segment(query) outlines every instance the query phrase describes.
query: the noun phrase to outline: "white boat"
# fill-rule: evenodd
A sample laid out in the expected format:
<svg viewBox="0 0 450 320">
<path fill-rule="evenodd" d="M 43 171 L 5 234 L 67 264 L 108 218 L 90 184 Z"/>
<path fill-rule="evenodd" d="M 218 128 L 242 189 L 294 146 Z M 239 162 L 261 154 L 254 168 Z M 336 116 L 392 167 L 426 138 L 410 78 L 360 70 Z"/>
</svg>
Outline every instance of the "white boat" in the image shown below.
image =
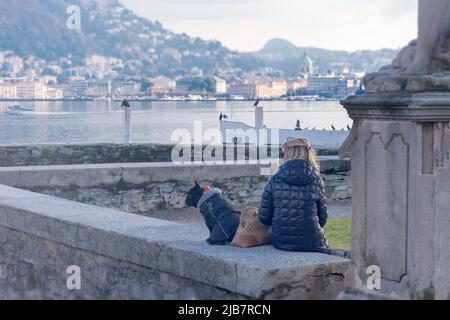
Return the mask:
<svg viewBox="0 0 450 320">
<path fill-rule="evenodd" d="M 5 112 L 12 114 L 21 114 L 29 112 L 35 112 L 35 107 L 29 106 L 31 107 L 21 106 L 9 106 L 11 107 L 7 107 L 7 111 Z"/>
<path fill-rule="evenodd" d="M 202 101 L 203 99 L 204 98 L 200 95 L 188 95 L 187 98 L 188 101 Z"/>
<path fill-rule="evenodd" d="M 320 99 L 320 97 L 316 95 L 314 96 L 299 96 L 298 99 L 302 101 L 319 101 Z"/>
<path fill-rule="evenodd" d="M 231 97 L 232 100 L 237 101 L 244 101 L 245 99 L 245 97 L 241 95 L 235 95 Z"/>
<path fill-rule="evenodd" d="M 308 139 L 315 148 L 328 149 L 339 149 L 348 137 L 350 133 L 348 129 L 336 130 L 319 130 L 301 129 L 299 125 L 297 129 L 290 129 L 268 128 L 264 125 L 264 108 L 258 105 L 255 109 L 255 125 L 251 126 L 242 122 L 229 121 L 226 116 L 222 114 L 220 118 L 220 128 L 223 144 L 252 144 L 265 145 L 269 144 L 274 145 L 282 145 L 290 138 L 295 138 L 299 137 Z"/>
</svg>

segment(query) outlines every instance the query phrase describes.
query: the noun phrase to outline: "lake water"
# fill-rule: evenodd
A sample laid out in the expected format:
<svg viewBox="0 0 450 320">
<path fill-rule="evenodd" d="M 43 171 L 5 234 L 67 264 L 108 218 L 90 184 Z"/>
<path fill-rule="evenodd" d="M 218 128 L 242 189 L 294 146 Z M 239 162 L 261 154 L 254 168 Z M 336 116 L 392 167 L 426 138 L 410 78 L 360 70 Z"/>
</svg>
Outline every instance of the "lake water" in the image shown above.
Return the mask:
<svg viewBox="0 0 450 320">
<path fill-rule="evenodd" d="M 0 102 L 0 144 L 35 144 L 58 143 L 118 143 L 122 142 L 123 131 L 122 126 L 123 113 L 120 102 L 23 102 L 21 106 L 34 106 L 36 111 L 17 115 L 6 113 L 7 107 L 18 103 Z M 206 101 L 192 102 L 156 102 L 133 102 L 131 143 L 170 143 L 172 134 L 176 129 L 185 129 L 193 133 L 195 121 L 201 121 L 204 130 L 214 128 L 219 128 L 219 113 L 226 113 L 232 120 L 244 122 L 250 125 L 254 126 L 254 112 L 252 107 L 253 103 L 241 101 L 237 102 Z M 338 130 L 352 124 L 345 111 L 337 101 L 312 102 L 296 101 L 269 101 L 260 103 L 265 109 L 265 123 L 268 127 L 279 128 L 294 128 L 297 120 L 300 119 L 303 127 L 322 129 L 330 129 L 333 124 Z"/>
</svg>

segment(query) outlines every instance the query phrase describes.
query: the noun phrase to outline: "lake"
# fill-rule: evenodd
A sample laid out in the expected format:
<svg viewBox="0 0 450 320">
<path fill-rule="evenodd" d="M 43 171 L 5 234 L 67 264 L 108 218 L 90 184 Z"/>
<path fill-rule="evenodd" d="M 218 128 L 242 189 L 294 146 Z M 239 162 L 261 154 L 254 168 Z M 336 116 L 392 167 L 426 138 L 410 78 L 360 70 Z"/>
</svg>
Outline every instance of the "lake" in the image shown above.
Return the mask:
<svg viewBox="0 0 450 320">
<path fill-rule="evenodd" d="M 59 143 L 122 143 L 122 125 L 123 113 L 120 102 L 96 101 L 66 101 L 64 102 L 22 102 L 20 106 L 34 106 L 36 111 L 16 115 L 6 113 L 7 107 L 18 104 L 17 102 L 0 102 L 0 144 L 36 144 Z M 214 128 L 219 128 L 219 113 L 225 113 L 234 121 L 241 121 L 253 126 L 254 122 L 253 102 L 238 101 L 228 102 L 216 101 L 174 102 L 158 101 L 156 102 L 133 102 L 131 143 L 170 143 L 172 134 L 176 129 L 185 129 L 193 133 L 194 121 L 201 121 L 204 130 Z M 265 107 L 265 126 L 275 128 L 294 128 L 297 120 L 300 120 L 304 128 L 331 129 L 331 124 L 340 129 L 352 124 L 346 112 L 337 101 L 264 101 L 259 104 Z"/>
</svg>

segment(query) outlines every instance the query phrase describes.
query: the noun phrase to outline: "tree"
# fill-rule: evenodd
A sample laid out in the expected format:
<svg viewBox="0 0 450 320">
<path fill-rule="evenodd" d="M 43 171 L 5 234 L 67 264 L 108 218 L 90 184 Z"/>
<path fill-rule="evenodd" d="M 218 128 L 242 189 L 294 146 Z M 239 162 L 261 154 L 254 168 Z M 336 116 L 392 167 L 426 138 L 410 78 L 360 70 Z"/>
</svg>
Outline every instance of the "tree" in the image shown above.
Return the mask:
<svg viewBox="0 0 450 320">
<path fill-rule="evenodd" d="M 154 87 L 154 84 L 149 80 L 151 79 L 146 78 L 142 78 L 141 81 L 141 91 L 144 92 L 145 92 Z"/>
<path fill-rule="evenodd" d="M 209 77 L 204 78 L 200 77 L 199 77 L 192 79 L 192 83 L 189 89 L 192 91 L 204 91 L 210 93 L 214 93 L 215 91 L 215 80 Z"/>
</svg>

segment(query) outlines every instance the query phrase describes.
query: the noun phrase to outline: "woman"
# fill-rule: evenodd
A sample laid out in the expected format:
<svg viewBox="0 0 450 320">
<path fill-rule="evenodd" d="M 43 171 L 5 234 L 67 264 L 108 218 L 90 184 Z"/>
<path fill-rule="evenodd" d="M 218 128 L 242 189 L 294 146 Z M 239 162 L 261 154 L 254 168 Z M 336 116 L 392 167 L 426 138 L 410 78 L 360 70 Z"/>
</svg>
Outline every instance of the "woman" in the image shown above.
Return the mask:
<svg viewBox="0 0 450 320">
<path fill-rule="evenodd" d="M 288 140 L 284 146 L 284 163 L 276 174 L 269 180 L 262 197 L 260 216 L 260 222 L 267 226 L 272 226 L 272 243 L 276 249 L 291 251 L 330 253 L 323 229 L 327 221 L 326 197 L 323 179 L 321 178 L 319 165 L 316 158 L 316 153 L 307 139 L 297 138 Z"/>
</svg>

